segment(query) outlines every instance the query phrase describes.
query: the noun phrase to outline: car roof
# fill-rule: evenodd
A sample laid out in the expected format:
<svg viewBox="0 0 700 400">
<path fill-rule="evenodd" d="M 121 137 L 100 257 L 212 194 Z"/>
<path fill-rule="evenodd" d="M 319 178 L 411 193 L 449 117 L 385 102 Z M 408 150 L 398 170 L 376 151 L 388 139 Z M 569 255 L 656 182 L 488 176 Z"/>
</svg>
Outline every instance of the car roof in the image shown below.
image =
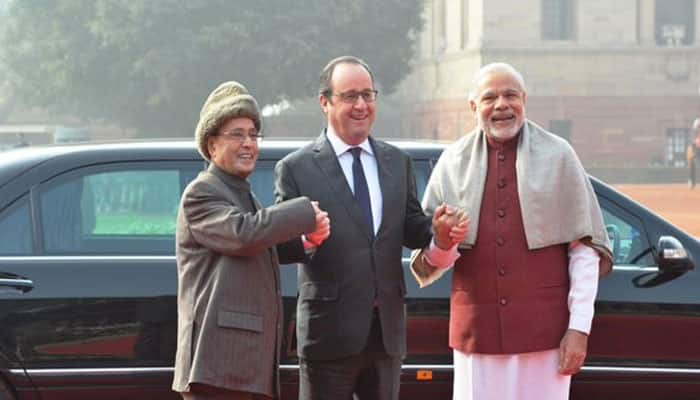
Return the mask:
<svg viewBox="0 0 700 400">
<path fill-rule="evenodd" d="M 61 160 L 72 160 L 77 161 L 81 164 L 89 164 L 95 162 L 151 160 L 202 160 L 193 141 L 180 139 L 144 140 L 139 140 L 39 146 L 14 149 L 0 153 L 0 187 L 21 174 L 37 166 L 47 162 L 61 162 Z M 288 153 L 309 143 L 313 139 L 297 140 L 288 140 L 266 139 L 261 144 L 261 157 L 267 159 L 279 159 Z M 388 142 L 412 154 L 416 157 L 435 157 L 445 148 L 443 144 L 433 142 L 413 141 L 393 141 Z"/>
</svg>

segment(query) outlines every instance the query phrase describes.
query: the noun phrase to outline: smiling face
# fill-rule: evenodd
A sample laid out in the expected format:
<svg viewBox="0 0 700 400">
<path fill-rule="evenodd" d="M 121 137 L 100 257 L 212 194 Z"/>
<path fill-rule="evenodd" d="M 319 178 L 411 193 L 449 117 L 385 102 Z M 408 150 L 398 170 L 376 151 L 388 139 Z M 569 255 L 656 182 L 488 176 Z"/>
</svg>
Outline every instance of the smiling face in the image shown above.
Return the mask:
<svg viewBox="0 0 700 400">
<path fill-rule="evenodd" d="M 319 96 L 320 105 L 327 118 L 328 125 L 332 126 L 338 136 L 346 143 L 350 145 L 357 145 L 361 143 L 368 137 L 375 118 L 375 101 L 367 102 L 361 96 L 352 104 L 343 101 L 338 94 L 359 93 L 374 90 L 372 79 L 368 71 L 362 65 L 350 63 L 342 63 L 335 66 L 331 80 L 331 93 Z"/>
<path fill-rule="evenodd" d="M 242 117 L 230 119 L 220 126 L 216 133 L 208 138 L 208 150 L 211 157 L 211 161 L 218 167 L 228 173 L 245 179 L 253 172 L 259 152 L 258 143 L 256 139 L 249 136 L 258 134 L 254 122 L 249 118 Z M 243 137 L 243 142 L 236 138 Z"/>
<path fill-rule="evenodd" d="M 470 102 L 470 108 L 475 113 L 479 125 L 483 132 L 496 140 L 506 140 L 515 136 L 524 123 L 525 115 L 526 94 L 518 80 L 509 71 L 497 70 L 485 75 L 477 84 L 474 97 Z"/>
</svg>

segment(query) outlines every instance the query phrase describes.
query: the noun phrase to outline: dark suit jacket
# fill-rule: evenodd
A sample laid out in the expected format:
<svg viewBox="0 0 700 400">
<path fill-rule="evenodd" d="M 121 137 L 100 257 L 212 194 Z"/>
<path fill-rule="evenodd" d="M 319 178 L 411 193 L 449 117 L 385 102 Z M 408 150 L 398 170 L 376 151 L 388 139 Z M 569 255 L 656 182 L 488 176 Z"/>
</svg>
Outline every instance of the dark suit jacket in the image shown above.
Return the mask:
<svg viewBox="0 0 700 400">
<path fill-rule="evenodd" d="M 278 246 L 282 262 L 306 261 L 298 269 L 297 337 L 299 357 L 310 359 L 329 360 L 356 354 L 363 350 L 370 330 L 375 295 L 378 301 L 384 344 L 388 355 L 404 356 L 406 351 L 405 336 L 405 310 L 404 297 L 406 292 L 402 266 L 402 245 L 412 248 L 424 247 L 429 243 L 431 236 L 431 219 L 424 214 L 417 198 L 413 169 L 410 157 L 392 145 L 369 138 L 377 161 L 383 204 L 382 220 L 377 235 L 373 237 L 349 186 L 334 152 L 323 132 L 314 142 L 294 152 L 277 163 L 275 171 L 275 186 L 277 201 L 303 196 L 318 201 L 321 208 L 329 213 L 331 224 L 331 234 L 310 259 L 304 257 L 304 252 L 297 241 Z"/>
<path fill-rule="evenodd" d="M 178 274 L 178 340 L 173 387 L 178 392 L 188 391 L 189 383 L 204 383 L 224 389 L 279 396 L 279 387 L 277 371 L 281 336 L 282 309 L 277 255 L 274 245 L 315 229 L 315 214 L 308 198 L 301 198 L 260 210 L 247 181 L 227 174 L 212 164 L 208 170 L 200 174 L 184 191 L 178 216 L 176 233 Z"/>
</svg>

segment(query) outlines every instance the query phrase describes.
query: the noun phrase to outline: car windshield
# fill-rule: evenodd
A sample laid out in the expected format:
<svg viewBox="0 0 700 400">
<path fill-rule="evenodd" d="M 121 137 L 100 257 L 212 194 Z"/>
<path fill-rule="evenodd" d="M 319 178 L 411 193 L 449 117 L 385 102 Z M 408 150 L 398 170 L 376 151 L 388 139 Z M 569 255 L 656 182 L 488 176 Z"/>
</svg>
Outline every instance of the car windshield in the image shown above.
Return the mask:
<svg viewBox="0 0 700 400">
<path fill-rule="evenodd" d="M 588 172 L 639 200 L 695 236 L 700 236 L 700 190 L 688 190 L 694 181 L 689 167 L 699 160 L 689 154 L 700 142 L 694 122 L 700 115 L 700 29 L 696 28 L 700 9 L 695 0 L 644 0 L 640 1 L 538 0 L 506 1 L 466 0 L 363 0 L 336 2 L 311 0 L 242 2 L 238 1 L 58 0 L 47 2 L 0 0 L 0 152 L 20 147 L 87 142 L 178 138 L 191 141 L 204 99 L 216 84 L 231 80 L 242 82 L 261 105 L 265 140 L 317 137 L 326 121 L 319 106 L 319 72 L 328 61 L 343 54 L 360 57 L 371 66 L 376 92 L 332 94 L 340 101 L 371 101 L 376 104 L 375 137 L 449 143 L 475 129 L 478 117 L 470 109 L 470 94 L 475 90 L 474 75 L 483 66 L 493 62 L 507 62 L 523 74 L 526 117 L 571 143 Z"/>
</svg>

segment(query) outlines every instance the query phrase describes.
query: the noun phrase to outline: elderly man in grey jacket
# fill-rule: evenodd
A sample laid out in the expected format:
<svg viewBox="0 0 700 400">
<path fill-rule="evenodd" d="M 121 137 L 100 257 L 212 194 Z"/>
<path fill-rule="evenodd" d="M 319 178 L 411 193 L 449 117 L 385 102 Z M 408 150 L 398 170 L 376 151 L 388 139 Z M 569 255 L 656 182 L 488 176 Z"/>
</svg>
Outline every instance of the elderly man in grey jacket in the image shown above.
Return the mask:
<svg viewBox="0 0 700 400">
<path fill-rule="evenodd" d="M 262 399 L 279 397 L 278 363 L 281 340 L 282 312 L 278 258 L 274 245 L 306 234 L 318 244 L 328 237 L 330 230 L 328 215 L 306 197 L 301 197 L 266 208 L 261 208 L 246 179 L 253 171 L 257 160 L 261 126 L 260 113 L 256 102 L 238 82 L 226 82 L 217 87 L 208 97 L 201 111 L 195 137 L 200 153 L 212 163 L 184 191 L 178 215 L 176 232 L 178 275 L 178 340 L 173 389 L 181 393 L 184 399 Z"/>
</svg>

